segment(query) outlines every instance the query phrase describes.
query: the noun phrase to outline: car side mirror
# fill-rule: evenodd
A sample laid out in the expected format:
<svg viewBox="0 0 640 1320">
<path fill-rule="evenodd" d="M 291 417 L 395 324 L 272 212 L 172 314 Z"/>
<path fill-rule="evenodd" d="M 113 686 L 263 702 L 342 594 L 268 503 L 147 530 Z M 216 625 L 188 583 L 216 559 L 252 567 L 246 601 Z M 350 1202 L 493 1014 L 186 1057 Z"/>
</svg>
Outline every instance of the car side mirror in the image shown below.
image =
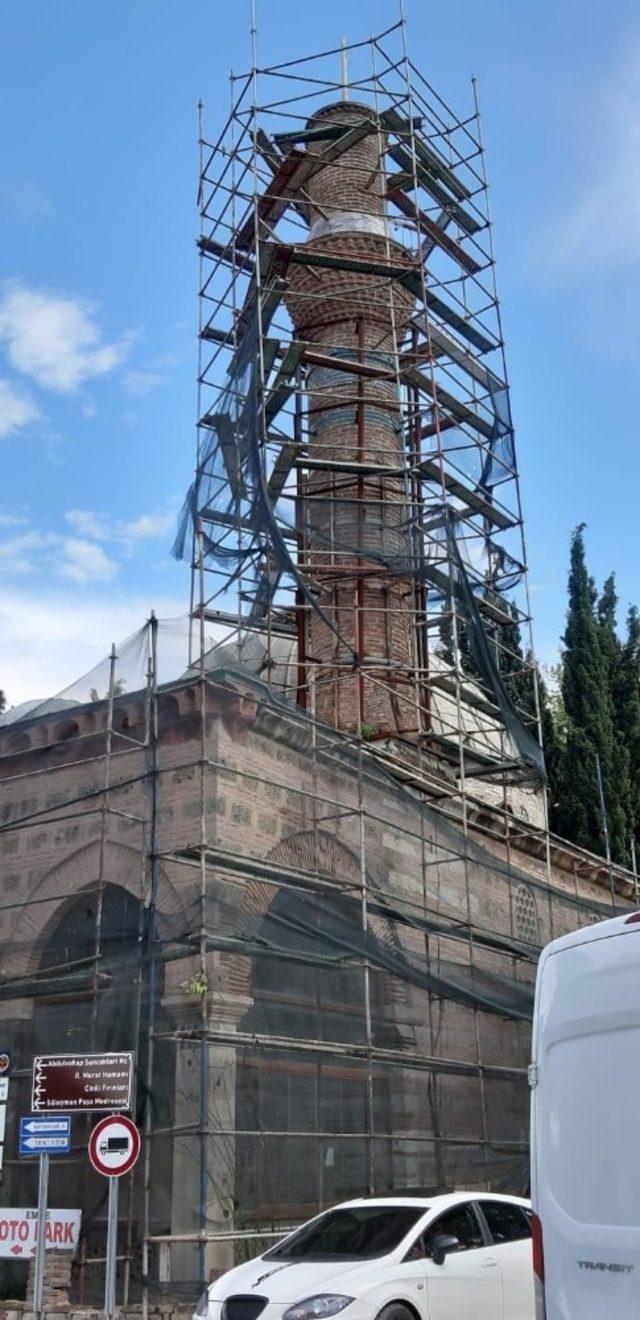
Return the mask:
<svg viewBox="0 0 640 1320">
<path fill-rule="evenodd" d="M 437 1234 L 434 1238 L 431 1245 L 431 1258 L 436 1265 L 443 1265 L 447 1254 L 459 1248 L 460 1242 L 458 1238 L 452 1235 L 446 1234 Z"/>
</svg>

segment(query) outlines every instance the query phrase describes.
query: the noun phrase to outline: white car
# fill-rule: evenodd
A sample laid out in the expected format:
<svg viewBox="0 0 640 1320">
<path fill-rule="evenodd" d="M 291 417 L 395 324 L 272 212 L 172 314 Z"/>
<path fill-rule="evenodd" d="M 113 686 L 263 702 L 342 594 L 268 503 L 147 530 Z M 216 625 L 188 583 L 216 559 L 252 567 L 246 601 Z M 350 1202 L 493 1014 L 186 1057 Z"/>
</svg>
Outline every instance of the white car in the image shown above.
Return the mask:
<svg viewBox="0 0 640 1320">
<path fill-rule="evenodd" d="M 234 1268 L 209 1285 L 196 1310 L 197 1320 L 324 1320 L 340 1314 L 346 1320 L 534 1320 L 535 1308 L 529 1202 L 499 1194 L 459 1192 L 427 1199 L 407 1197 L 360 1199 L 342 1203 L 309 1221 L 258 1258 Z"/>
</svg>

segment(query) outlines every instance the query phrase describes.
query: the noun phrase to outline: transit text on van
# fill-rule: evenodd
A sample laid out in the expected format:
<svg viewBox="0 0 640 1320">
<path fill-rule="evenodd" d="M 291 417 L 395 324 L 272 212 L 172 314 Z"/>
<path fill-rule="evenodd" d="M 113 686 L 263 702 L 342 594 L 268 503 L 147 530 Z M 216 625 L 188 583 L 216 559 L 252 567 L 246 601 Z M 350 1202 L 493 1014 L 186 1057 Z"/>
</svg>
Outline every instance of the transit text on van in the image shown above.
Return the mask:
<svg viewBox="0 0 640 1320">
<path fill-rule="evenodd" d="M 622 1273 L 630 1273 L 634 1270 L 634 1265 L 629 1265 L 612 1262 L 604 1262 L 584 1260 L 580 1260 L 577 1262 L 580 1269 L 587 1270 L 604 1271 Z"/>
</svg>

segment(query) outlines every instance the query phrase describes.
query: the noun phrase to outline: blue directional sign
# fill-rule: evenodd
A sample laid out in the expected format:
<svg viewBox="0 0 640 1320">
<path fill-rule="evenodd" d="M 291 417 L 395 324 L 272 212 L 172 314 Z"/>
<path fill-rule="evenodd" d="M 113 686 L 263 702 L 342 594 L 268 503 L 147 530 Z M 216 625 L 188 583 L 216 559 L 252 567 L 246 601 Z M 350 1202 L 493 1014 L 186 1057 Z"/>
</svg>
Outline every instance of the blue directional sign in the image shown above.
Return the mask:
<svg viewBox="0 0 640 1320">
<path fill-rule="evenodd" d="M 71 1132 L 71 1115 L 41 1116 L 26 1115 L 20 1118 L 19 1147 L 19 1154 L 27 1156 L 51 1154 L 58 1155 L 69 1153 Z"/>
</svg>

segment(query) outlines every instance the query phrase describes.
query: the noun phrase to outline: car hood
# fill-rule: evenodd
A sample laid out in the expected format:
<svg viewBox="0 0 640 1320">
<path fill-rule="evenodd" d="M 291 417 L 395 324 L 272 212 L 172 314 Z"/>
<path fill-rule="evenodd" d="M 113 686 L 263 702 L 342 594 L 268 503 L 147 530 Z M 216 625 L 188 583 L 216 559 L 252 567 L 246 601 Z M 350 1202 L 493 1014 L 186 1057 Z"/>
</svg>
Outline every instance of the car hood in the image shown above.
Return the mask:
<svg viewBox="0 0 640 1320">
<path fill-rule="evenodd" d="M 380 1261 L 281 1261 L 260 1258 L 234 1268 L 210 1285 L 209 1295 L 210 1301 L 222 1301 L 235 1294 L 245 1292 L 266 1297 L 272 1303 L 291 1305 L 308 1297 L 325 1291 L 349 1295 L 349 1284 L 352 1279 L 362 1287 L 362 1277 L 371 1276 L 372 1269 Z"/>
</svg>

